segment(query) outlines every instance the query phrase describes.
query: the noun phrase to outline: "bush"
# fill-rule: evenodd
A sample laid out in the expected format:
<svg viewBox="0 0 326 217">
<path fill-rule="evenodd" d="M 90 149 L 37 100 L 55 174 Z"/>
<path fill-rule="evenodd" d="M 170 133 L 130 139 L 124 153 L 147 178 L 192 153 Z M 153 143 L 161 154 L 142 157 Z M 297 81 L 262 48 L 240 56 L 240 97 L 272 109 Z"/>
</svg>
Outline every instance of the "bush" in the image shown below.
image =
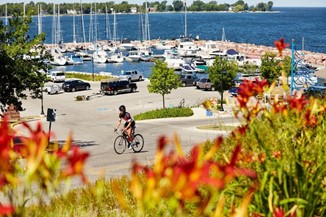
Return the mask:
<svg viewBox="0 0 326 217">
<path fill-rule="evenodd" d="M 143 113 L 134 116 L 135 120 L 139 120 L 154 119 L 162 118 L 181 117 L 188 117 L 193 115 L 193 112 L 191 108 L 166 108 L 164 109 L 159 109 Z"/>
</svg>

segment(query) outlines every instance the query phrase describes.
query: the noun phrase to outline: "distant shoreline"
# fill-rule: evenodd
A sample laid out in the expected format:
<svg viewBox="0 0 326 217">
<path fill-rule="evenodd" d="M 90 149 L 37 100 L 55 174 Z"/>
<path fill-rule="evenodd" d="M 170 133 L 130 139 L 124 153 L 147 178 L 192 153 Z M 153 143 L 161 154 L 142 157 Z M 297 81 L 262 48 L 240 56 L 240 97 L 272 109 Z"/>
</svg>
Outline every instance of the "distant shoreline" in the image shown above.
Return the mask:
<svg viewBox="0 0 326 217">
<path fill-rule="evenodd" d="M 237 12 L 229 11 L 187 11 L 188 14 L 192 14 L 209 13 L 231 13 L 248 14 L 246 13 L 263 14 L 280 13 L 282 12 L 278 10 L 276 11 L 241 11 Z M 148 14 L 170 14 L 168 13 L 175 14 L 184 14 L 184 11 L 177 12 L 175 11 L 168 11 L 164 12 L 151 12 Z M 142 13 L 138 12 L 140 13 L 125 13 L 119 12 L 121 13 L 115 13 L 118 15 L 138 15 Z M 54 16 L 53 15 L 53 14 L 43 14 L 42 17 Z M 74 16 L 73 14 L 60 14 L 60 16 Z M 105 13 L 100 13 L 96 15 L 105 15 Z M 91 14 L 82 14 L 85 16 L 89 16 Z M 32 15 L 32 17 L 38 17 L 38 15 Z M 76 14 L 75 16 L 81 16 L 81 14 Z M 0 16 L 0 18 L 5 18 L 5 16 Z M 13 16 L 8 16 L 8 18 L 11 18 Z M 111 13 L 110 15 L 112 15 Z"/>
</svg>

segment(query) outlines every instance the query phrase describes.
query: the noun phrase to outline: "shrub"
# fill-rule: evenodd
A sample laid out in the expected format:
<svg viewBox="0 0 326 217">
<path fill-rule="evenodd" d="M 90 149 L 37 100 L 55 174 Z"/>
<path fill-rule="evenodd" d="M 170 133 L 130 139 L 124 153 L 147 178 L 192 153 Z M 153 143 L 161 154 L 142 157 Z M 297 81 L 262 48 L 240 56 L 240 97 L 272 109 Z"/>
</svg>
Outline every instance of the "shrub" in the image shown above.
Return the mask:
<svg viewBox="0 0 326 217">
<path fill-rule="evenodd" d="M 143 113 L 134 116 L 135 120 L 140 120 L 153 119 L 162 118 L 181 117 L 188 117 L 193 115 L 193 112 L 191 108 L 166 108 L 164 109 L 159 109 Z"/>
</svg>

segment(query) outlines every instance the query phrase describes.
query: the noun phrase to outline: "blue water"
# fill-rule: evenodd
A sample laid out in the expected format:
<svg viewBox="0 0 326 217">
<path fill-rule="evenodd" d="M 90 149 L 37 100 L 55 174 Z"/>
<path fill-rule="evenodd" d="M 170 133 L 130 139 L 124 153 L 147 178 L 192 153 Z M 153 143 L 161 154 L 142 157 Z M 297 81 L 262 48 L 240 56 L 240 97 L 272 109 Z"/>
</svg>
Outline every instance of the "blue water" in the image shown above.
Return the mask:
<svg viewBox="0 0 326 217">
<path fill-rule="evenodd" d="M 304 36 L 305 42 L 305 49 L 310 51 L 326 53 L 326 7 L 324 8 L 275 8 L 273 9 L 281 12 L 277 13 L 187 13 L 187 19 L 188 33 L 194 37 L 198 35 L 203 39 L 220 40 L 222 35 L 222 28 L 224 28 L 227 40 L 262 45 L 273 46 L 274 41 L 282 37 L 289 43 L 293 38 L 298 42 L 298 46 L 301 47 L 301 41 Z M 150 36 L 152 39 L 159 38 L 166 39 L 177 38 L 184 33 L 184 13 L 149 13 L 150 31 Z M 122 38 L 128 38 L 132 40 L 140 39 L 140 35 L 139 14 L 116 14 L 117 26 L 117 37 Z M 73 37 L 72 28 L 73 21 L 73 16 L 61 16 L 61 28 L 64 38 L 64 42 L 71 42 Z M 46 43 L 52 43 L 52 16 L 43 17 L 43 30 L 46 34 Z M 105 15 L 97 15 L 98 39 L 106 39 L 105 28 Z M 89 37 L 89 15 L 84 15 L 85 28 L 87 41 Z M 81 28 L 81 21 L 80 17 L 76 17 L 77 32 L 81 41 L 82 37 Z M 34 17 L 31 29 L 31 35 L 37 33 L 37 17 Z M 113 31 L 113 15 L 109 15 L 110 26 L 111 34 Z"/>
<path fill-rule="evenodd" d="M 220 40 L 222 36 L 222 28 L 225 28 L 226 39 L 235 42 L 248 43 L 260 45 L 274 46 L 274 41 L 283 37 L 288 44 L 294 38 L 298 49 L 301 49 L 301 42 L 303 37 L 305 42 L 304 46 L 305 50 L 316 52 L 326 53 L 326 7 L 324 8 L 275 8 L 273 9 L 280 12 L 270 13 L 187 13 L 187 19 L 188 33 L 194 37 L 198 35 L 202 39 Z M 158 38 L 165 39 L 177 38 L 184 33 L 184 13 L 149 13 L 150 31 L 150 38 L 154 39 Z M 121 39 L 126 38 L 132 40 L 141 39 L 140 28 L 140 15 L 132 14 L 116 14 L 117 26 L 117 37 Z M 125 63 L 121 64 L 109 64 L 101 65 L 95 64 L 94 68 L 94 72 L 107 71 L 115 73 L 121 70 L 135 69 L 136 68 L 143 71 L 145 75 L 149 75 L 151 69 L 152 63 Z M 64 42 L 72 42 L 73 38 L 73 34 L 72 30 L 73 20 L 73 16 L 61 16 L 61 28 Z M 52 16 L 43 17 L 43 30 L 46 34 L 46 38 L 45 43 L 52 43 Z M 99 40 L 106 40 L 105 23 L 105 15 L 97 15 L 97 35 Z M 92 72 L 91 62 L 89 62 L 81 66 L 74 66 L 58 67 L 68 71 L 83 71 Z M 76 29 L 78 36 L 78 41 L 82 42 L 81 17 L 77 15 L 76 20 Z M 89 15 L 85 15 L 84 18 L 87 42 L 89 40 Z M 37 33 L 37 17 L 34 17 L 30 32 L 31 37 Z M 113 15 L 109 15 L 111 35 L 113 31 Z"/>
</svg>

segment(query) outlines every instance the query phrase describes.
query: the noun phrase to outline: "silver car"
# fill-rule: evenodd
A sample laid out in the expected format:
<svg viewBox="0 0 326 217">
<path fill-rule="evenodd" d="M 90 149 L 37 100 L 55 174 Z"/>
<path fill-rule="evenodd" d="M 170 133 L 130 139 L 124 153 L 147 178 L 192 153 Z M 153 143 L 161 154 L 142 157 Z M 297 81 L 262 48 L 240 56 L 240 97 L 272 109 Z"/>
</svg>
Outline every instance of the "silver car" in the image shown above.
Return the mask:
<svg viewBox="0 0 326 217">
<path fill-rule="evenodd" d="M 209 78 L 201 78 L 196 84 L 197 89 L 201 89 L 215 91 L 215 87 L 212 84 Z"/>
</svg>

